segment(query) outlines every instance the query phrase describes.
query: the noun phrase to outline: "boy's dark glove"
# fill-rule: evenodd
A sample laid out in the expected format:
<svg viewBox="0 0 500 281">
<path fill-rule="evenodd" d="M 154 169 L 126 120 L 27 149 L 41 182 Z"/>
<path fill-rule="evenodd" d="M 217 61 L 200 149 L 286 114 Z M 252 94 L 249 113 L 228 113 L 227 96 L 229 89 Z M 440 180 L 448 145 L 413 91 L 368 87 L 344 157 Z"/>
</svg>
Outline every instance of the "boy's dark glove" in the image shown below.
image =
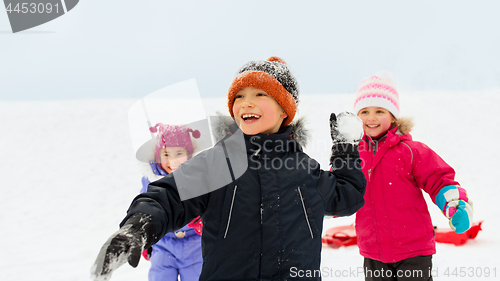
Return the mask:
<svg viewBox="0 0 500 281">
<path fill-rule="evenodd" d="M 337 117 L 334 112 L 330 114 L 330 128 L 333 145 L 330 160 L 330 164 L 333 164 L 336 158 L 345 158 L 349 156 L 355 158 L 359 158 L 358 145 L 363 136 L 363 124 L 361 119 L 352 113 L 348 112 L 340 112 Z"/>
<path fill-rule="evenodd" d="M 111 276 L 113 271 L 128 261 L 131 266 L 137 267 L 143 250 L 149 248 L 155 239 L 156 233 L 156 224 L 149 216 L 142 214 L 135 214 L 130 217 L 120 229 L 110 237 L 102 247 L 94 264 L 91 270 L 91 278 L 101 281 L 108 280 Z"/>
</svg>

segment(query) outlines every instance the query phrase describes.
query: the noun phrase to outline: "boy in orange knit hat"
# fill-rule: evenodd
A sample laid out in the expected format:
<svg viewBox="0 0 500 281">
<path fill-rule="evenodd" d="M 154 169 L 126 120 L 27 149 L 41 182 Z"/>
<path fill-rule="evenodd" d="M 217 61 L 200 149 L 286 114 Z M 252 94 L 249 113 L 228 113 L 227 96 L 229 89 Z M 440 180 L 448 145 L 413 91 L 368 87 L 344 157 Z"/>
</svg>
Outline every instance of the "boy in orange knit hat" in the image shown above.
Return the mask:
<svg viewBox="0 0 500 281">
<path fill-rule="evenodd" d="M 148 191 L 135 198 L 120 228 L 101 249 L 93 269 L 94 279 L 108 278 L 114 269 L 127 261 L 133 266 L 137 265 L 142 250 L 155 242 L 168 232 L 181 227 L 197 216 L 201 217 L 204 226 L 202 238 L 203 258 L 203 267 L 200 280 L 285 280 L 294 279 L 320 280 L 321 235 L 324 215 L 350 216 L 363 206 L 366 181 L 361 171 L 357 144 L 362 135 L 362 126 L 355 115 L 345 113 L 331 116 L 331 133 L 333 141 L 331 163 L 336 163 L 331 172 L 322 170 L 316 161 L 303 152 L 302 147 L 305 143 L 304 125 L 300 120 L 292 123 L 297 110 L 298 96 L 297 82 L 282 59 L 273 57 L 266 61 L 252 61 L 241 68 L 229 89 L 228 98 L 228 108 L 235 122 L 221 122 L 215 129 L 219 143 L 213 148 L 203 152 L 184 163 L 185 167 L 149 185 Z M 230 183 L 204 194 L 183 200 L 179 194 L 184 187 L 176 184 L 174 177 L 184 174 L 199 178 L 198 185 L 206 185 L 220 175 L 211 168 L 221 164 L 230 172 Z M 231 139 L 240 130 L 243 134 L 245 163 L 239 163 L 236 157 L 232 157 Z M 239 176 L 235 171 L 245 165 L 244 172 Z M 219 151 L 224 151 L 225 158 L 216 157 Z M 345 127 L 349 123 L 356 126 Z M 204 186 L 195 188 L 208 189 Z"/>
</svg>

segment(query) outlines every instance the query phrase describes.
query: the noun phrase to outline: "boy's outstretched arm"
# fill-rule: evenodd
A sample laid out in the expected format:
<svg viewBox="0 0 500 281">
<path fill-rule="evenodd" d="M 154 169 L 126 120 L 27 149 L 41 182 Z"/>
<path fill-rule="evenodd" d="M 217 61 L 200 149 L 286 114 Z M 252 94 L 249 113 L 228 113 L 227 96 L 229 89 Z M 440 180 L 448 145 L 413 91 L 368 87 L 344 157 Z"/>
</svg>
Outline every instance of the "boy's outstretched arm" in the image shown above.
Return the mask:
<svg viewBox="0 0 500 281">
<path fill-rule="evenodd" d="M 320 183 L 318 188 L 325 201 L 327 215 L 342 216 L 348 216 L 353 214 L 364 205 L 364 195 L 366 187 L 366 180 L 361 168 L 361 161 L 359 157 L 358 145 L 363 135 L 362 121 L 355 114 L 348 112 L 343 112 L 336 116 L 333 112 L 330 117 L 330 127 L 333 144 L 330 161 L 331 167 L 331 172 L 324 172 L 321 174 Z"/>
<path fill-rule="evenodd" d="M 142 251 L 146 249 L 163 237 L 166 233 L 181 228 L 203 212 L 204 204 L 204 196 L 182 201 L 177 191 L 174 178 L 171 174 L 157 181 L 151 183 L 148 187 L 148 192 L 140 194 L 134 199 L 127 213 L 127 215 L 120 225 L 120 229 L 110 237 L 102 247 L 91 270 L 91 277 L 96 281 L 102 281 L 109 280 L 114 270 L 127 262 L 135 268 L 138 264 Z"/>
</svg>

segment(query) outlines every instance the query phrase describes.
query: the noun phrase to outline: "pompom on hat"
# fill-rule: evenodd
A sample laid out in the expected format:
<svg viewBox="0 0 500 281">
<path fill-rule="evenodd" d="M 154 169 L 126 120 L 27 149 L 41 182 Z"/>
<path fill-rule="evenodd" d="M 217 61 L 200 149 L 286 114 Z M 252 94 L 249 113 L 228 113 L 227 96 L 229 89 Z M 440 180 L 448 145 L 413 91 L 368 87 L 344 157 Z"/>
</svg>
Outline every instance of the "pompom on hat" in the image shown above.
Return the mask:
<svg viewBox="0 0 500 281">
<path fill-rule="evenodd" d="M 360 86 L 356 94 L 354 105 L 354 113 L 357 114 L 361 109 L 372 106 L 387 109 L 397 120 L 399 117 L 399 95 L 396 89 L 394 76 L 389 71 L 382 71 L 369 77 L 361 82 Z"/>
<path fill-rule="evenodd" d="M 168 147 L 184 147 L 187 151 L 188 155 L 192 155 L 194 151 L 193 143 L 191 139 L 190 134 L 196 139 L 200 138 L 201 133 L 197 130 L 193 130 L 189 128 L 184 127 L 175 125 L 169 125 L 161 123 L 158 123 L 154 126 L 148 129 L 153 133 L 157 133 L 155 145 L 155 159 L 159 164 L 159 154 L 162 149 Z"/>
<path fill-rule="evenodd" d="M 285 111 L 288 117 L 283 120 L 282 127 L 286 126 L 292 122 L 297 111 L 298 99 L 298 85 L 296 80 L 291 73 L 284 60 L 274 56 L 265 61 L 252 61 L 244 65 L 238 72 L 229 89 L 228 96 L 228 106 L 231 117 L 234 117 L 232 110 L 236 93 L 246 87 L 252 87 L 261 89 L 273 97 L 281 106 Z"/>
</svg>

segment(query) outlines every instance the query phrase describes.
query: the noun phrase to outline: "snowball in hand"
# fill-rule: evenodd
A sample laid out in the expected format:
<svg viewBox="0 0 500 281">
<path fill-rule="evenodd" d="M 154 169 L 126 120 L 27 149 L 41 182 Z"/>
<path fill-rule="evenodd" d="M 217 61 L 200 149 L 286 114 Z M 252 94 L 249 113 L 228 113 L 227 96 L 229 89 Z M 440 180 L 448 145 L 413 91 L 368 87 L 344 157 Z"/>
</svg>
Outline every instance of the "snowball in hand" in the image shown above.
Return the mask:
<svg viewBox="0 0 500 281">
<path fill-rule="evenodd" d="M 361 119 L 357 116 L 350 112 L 342 112 L 337 115 L 337 120 L 338 128 L 339 132 L 342 136 L 347 142 L 358 142 L 362 139 L 363 135 L 363 123 Z"/>
</svg>

